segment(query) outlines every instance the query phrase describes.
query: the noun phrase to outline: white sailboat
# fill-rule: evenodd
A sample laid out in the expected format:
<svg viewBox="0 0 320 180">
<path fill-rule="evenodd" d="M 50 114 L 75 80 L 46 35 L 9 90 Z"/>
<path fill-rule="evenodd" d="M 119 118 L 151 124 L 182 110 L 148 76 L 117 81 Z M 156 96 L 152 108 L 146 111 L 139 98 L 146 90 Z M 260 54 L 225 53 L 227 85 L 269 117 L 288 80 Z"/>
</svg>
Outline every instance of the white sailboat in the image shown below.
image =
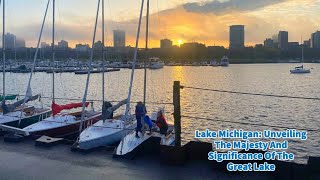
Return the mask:
<svg viewBox="0 0 320 180">
<path fill-rule="evenodd" d="M 120 143 L 116 148 L 114 153 L 114 157 L 120 157 L 130 156 L 137 152 L 138 151 L 141 144 L 142 144 L 151 138 L 160 138 L 160 144 L 163 145 L 174 145 L 175 139 L 174 131 L 172 126 L 169 126 L 168 130 L 166 134 L 167 135 L 162 134 L 153 124 L 152 130 L 153 128 L 152 133 L 140 133 L 139 137 L 136 136 L 136 133 L 137 132 L 133 131 L 125 136 L 123 138 Z M 147 0 L 147 22 L 146 29 L 147 27 L 146 36 L 146 49 L 148 49 L 147 44 L 148 46 L 148 35 L 149 7 L 149 0 Z M 145 67 L 144 96 L 144 105 L 146 101 L 146 69 Z M 157 119 L 157 112 L 153 113 L 150 119 L 155 122 Z M 143 8 L 144 0 L 142 0 L 142 4 L 140 17 L 140 21 L 141 21 L 142 13 Z M 162 108 L 161 112 L 163 113 L 164 110 Z M 141 22 L 140 24 L 139 22 L 139 30 L 140 28 Z M 138 40 L 139 35 L 136 39 Z"/>
<path fill-rule="evenodd" d="M 294 68 L 295 69 L 290 70 L 290 73 L 293 74 L 302 74 L 311 73 L 311 70 L 309 69 L 304 68 L 304 63 L 303 65 L 304 61 L 304 49 L 303 45 L 301 45 L 302 47 L 302 56 L 301 61 L 302 59 L 302 65 Z"/>
<path fill-rule="evenodd" d="M 97 122 L 93 125 L 87 128 L 81 132 L 79 137 L 78 144 L 79 149 L 86 150 L 94 148 L 105 145 L 111 145 L 121 140 L 121 138 L 131 131 L 136 127 L 136 121 L 134 116 L 126 114 L 125 116 L 121 116 L 117 118 L 113 119 L 110 115 L 117 109 L 124 104 L 128 104 L 127 100 L 124 100 L 117 104 L 118 105 L 103 108 L 103 112 L 102 119 Z M 102 0 L 102 31 L 103 47 L 104 45 L 104 0 Z M 132 75 L 135 71 L 136 59 L 136 50 L 134 56 L 135 56 L 134 60 L 132 64 Z M 102 98 L 104 102 L 104 71 L 102 77 Z M 103 54 L 103 62 L 104 60 L 104 52 Z M 130 80 L 133 81 L 133 78 Z"/>
</svg>

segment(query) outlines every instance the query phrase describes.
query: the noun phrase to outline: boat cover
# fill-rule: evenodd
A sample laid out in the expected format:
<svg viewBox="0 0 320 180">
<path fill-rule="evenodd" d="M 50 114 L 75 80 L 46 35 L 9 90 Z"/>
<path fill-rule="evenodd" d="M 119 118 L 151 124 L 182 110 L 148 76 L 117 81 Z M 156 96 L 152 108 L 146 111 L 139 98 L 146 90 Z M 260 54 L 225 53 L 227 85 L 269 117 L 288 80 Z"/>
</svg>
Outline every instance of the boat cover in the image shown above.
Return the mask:
<svg viewBox="0 0 320 180">
<path fill-rule="evenodd" d="M 12 104 L 5 105 L 7 104 L 3 103 L 2 102 L 1 108 L 3 112 L 3 114 L 8 114 L 6 113 L 12 112 L 18 107 L 22 105 L 24 102 L 27 103 L 30 101 L 33 101 L 39 98 L 40 96 L 39 94 L 34 96 L 28 97 L 27 97 L 24 99 L 22 99 Z"/>
<path fill-rule="evenodd" d="M 82 103 L 72 103 L 64 105 L 59 105 L 54 102 L 52 104 L 52 115 L 54 116 L 61 112 L 63 110 L 68 110 L 70 109 L 82 107 Z M 89 102 L 86 102 L 85 105 L 86 108 L 89 104 Z"/>
<path fill-rule="evenodd" d="M 16 99 L 17 95 L 7 95 L 9 96 L 5 96 L 5 100 L 12 100 Z M 0 100 L 3 100 L 3 96 L 1 94 L 0 96 Z"/>
</svg>

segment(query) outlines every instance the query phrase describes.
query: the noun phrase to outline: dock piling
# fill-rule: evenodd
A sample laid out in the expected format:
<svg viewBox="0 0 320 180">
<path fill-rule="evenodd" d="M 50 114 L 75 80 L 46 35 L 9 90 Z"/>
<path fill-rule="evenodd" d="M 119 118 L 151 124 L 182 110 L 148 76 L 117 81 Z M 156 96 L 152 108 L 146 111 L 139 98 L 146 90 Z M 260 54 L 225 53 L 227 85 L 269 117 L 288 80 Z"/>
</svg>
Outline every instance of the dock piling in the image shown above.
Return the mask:
<svg viewBox="0 0 320 180">
<path fill-rule="evenodd" d="M 173 92 L 173 96 L 174 114 L 174 120 L 175 138 L 175 146 L 177 147 L 181 147 L 181 115 L 180 98 L 180 91 L 181 87 L 180 85 L 180 81 L 174 81 Z"/>
</svg>

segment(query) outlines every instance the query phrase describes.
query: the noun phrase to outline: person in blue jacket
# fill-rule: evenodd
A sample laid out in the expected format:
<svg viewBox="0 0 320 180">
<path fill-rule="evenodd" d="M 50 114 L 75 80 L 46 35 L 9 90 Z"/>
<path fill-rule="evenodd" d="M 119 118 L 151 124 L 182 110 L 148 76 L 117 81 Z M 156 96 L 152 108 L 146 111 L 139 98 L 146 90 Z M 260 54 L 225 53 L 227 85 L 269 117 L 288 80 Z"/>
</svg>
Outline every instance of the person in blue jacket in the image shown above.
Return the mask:
<svg viewBox="0 0 320 180">
<path fill-rule="evenodd" d="M 137 138 L 139 138 L 138 132 L 141 132 L 142 134 L 142 123 L 143 119 L 147 112 L 145 105 L 140 101 L 139 101 L 136 106 L 135 109 L 136 118 L 137 122 L 136 135 Z"/>
<path fill-rule="evenodd" d="M 153 134 L 152 133 L 152 128 L 153 124 L 149 116 L 147 114 L 144 118 L 144 122 L 148 125 L 149 129 L 149 135 Z"/>
</svg>

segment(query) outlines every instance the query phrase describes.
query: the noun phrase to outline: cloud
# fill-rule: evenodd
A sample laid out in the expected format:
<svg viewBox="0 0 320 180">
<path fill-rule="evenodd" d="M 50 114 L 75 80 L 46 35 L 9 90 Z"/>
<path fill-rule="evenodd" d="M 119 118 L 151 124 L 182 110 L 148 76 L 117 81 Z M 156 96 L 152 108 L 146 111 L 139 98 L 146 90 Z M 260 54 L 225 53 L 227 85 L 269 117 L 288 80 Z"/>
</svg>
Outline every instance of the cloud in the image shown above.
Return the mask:
<svg viewBox="0 0 320 180">
<path fill-rule="evenodd" d="M 233 24 L 241 24 L 245 25 L 245 35 L 246 45 L 253 45 L 257 43 L 263 43 L 264 39 L 270 37 L 275 34 L 280 30 L 289 30 L 289 41 L 300 41 L 301 35 L 305 39 L 309 38 L 311 33 L 318 29 L 320 18 L 318 8 L 320 5 L 320 0 L 268 0 L 264 1 L 256 0 L 230 0 L 228 1 L 214 1 L 206 2 L 201 4 L 197 3 L 190 10 L 190 3 L 183 5 L 179 5 L 175 8 L 165 10 L 150 15 L 150 47 L 160 47 L 160 39 L 167 38 L 173 40 L 175 45 L 180 38 L 184 42 L 190 42 L 195 41 L 203 43 L 207 45 L 219 45 L 228 46 L 229 42 L 229 26 Z M 61 21 L 57 21 L 56 30 L 56 36 L 57 40 L 66 39 L 73 48 L 78 43 L 87 43 L 91 45 L 94 21 L 93 17 L 77 16 L 71 15 Z M 111 46 L 113 41 L 112 32 L 113 29 L 124 29 L 126 32 L 127 45 L 134 46 L 137 31 L 138 19 L 135 18 L 130 20 L 117 21 L 111 20 L 106 20 L 106 39 L 107 45 Z M 24 37 L 27 41 L 27 46 L 35 46 L 40 28 L 40 24 L 29 24 L 12 31 L 19 37 Z M 45 29 L 43 41 L 51 42 L 51 27 L 49 21 Z M 145 17 L 142 22 L 140 41 L 140 47 L 144 47 L 145 29 Z M 99 25 L 97 35 L 97 40 L 101 40 L 101 25 Z M 214 8 L 207 8 L 212 6 L 212 3 L 219 5 Z M 209 10 L 200 11 L 200 9 L 205 7 Z M 298 21 L 302 26 L 297 26 Z M 189 4 L 189 9 L 185 8 Z M 282 4 L 276 4 L 283 2 Z"/>
<path fill-rule="evenodd" d="M 277 4 L 288 0 L 229 0 L 221 2 L 222 1 L 215 0 L 213 1 L 209 1 L 202 3 L 192 2 L 194 3 L 187 3 L 183 5 L 182 5 L 187 11 L 191 12 L 204 13 L 208 13 L 221 14 L 231 12 L 239 12 L 256 10 L 267 6 Z"/>
</svg>

